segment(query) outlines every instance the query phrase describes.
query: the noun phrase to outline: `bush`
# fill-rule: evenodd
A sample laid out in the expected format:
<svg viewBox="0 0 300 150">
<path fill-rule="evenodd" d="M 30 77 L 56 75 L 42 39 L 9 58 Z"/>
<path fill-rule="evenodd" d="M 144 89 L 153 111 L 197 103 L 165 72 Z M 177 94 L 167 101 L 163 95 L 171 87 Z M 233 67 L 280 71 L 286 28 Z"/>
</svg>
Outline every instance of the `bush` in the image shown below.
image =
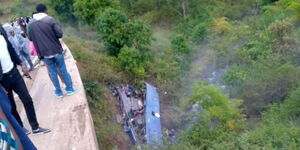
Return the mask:
<svg viewBox="0 0 300 150">
<path fill-rule="evenodd" d="M 245 100 L 245 104 L 246 108 L 248 114 L 253 115 L 258 115 L 261 111 L 266 109 L 268 104 L 272 102 L 282 100 L 286 97 L 289 92 L 300 85 L 300 80 L 296 77 L 300 75 L 300 69 L 288 63 L 282 65 L 280 62 L 279 56 L 272 55 L 262 60 L 257 61 L 250 65 L 242 66 L 244 65 L 232 67 L 225 75 L 224 78 L 231 92 L 237 94 L 237 96 Z"/>
<path fill-rule="evenodd" d="M 170 146 L 169 147 L 176 150 L 176 147 L 182 147 L 182 149 L 189 149 L 190 147 L 194 147 L 191 149 L 237 149 L 246 150 L 251 149 L 255 150 L 266 149 L 272 149 L 276 150 L 287 149 L 295 150 L 300 148 L 300 137 L 299 116 L 300 112 L 298 108 L 300 107 L 300 103 L 299 99 L 300 95 L 300 88 L 296 88 L 290 95 L 283 103 L 277 103 L 270 106 L 268 111 L 264 112 L 262 116 L 262 121 L 255 129 L 247 131 L 243 133 L 239 132 L 230 132 L 227 130 L 223 130 L 218 126 L 219 122 L 215 116 L 215 123 L 212 127 L 209 120 L 200 120 L 201 122 L 193 125 L 191 129 L 184 133 L 183 140 L 177 143 L 181 145 L 173 144 L 174 147 Z M 214 96 L 212 97 L 208 96 L 203 97 L 212 103 L 216 99 L 221 99 Z M 208 90 L 203 91 L 203 95 L 214 95 L 215 93 Z M 218 105 L 212 105 L 214 110 L 215 109 L 222 104 L 218 101 Z M 222 112 L 225 113 L 221 116 L 227 116 L 227 113 Z M 205 115 L 205 109 L 204 114 L 199 115 L 201 116 Z M 214 111 L 220 113 L 222 111 Z M 227 108 L 226 106 L 221 108 Z"/>
<path fill-rule="evenodd" d="M 250 41 L 250 42 L 245 44 L 241 49 L 235 52 L 236 58 L 236 62 L 240 64 L 248 64 L 250 65 L 258 61 L 265 59 L 271 55 L 272 53 L 270 46 L 271 48 L 271 38 L 266 37 L 264 38 L 258 38 L 262 40 L 261 41 L 257 40 Z"/>
<path fill-rule="evenodd" d="M 141 79 L 145 78 L 145 67 L 147 67 L 147 65 L 144 61 L 142 57 L 143 57 L 139 51 L 133 48 L 123 47 L 117 58 L 117 61 L 121 68 L 126 72 L 132 75 L 136 78 Z"/>
<path fill-rule="evenodd" d="M 242 113 L 242 110 L 240 109 L 241 101 L 237 100 L 231 100 L 227 95 L 223 94 L 221 90 L 217 87 L 213 85 L 202 83 L 195 86 L 193 94 L 189 98 L 185 100 L 182 106 L 187 106 L 187 104 L 193 104 L 198 103 L 204 110 L 203 114 L 199 114 L 199 121 L 193 124 L 189 130 L 183 134 L 182 139 L 190 144 L 199 146 L 204 149 L 210 149 L 216 143 L 220 143 L 232 140 L 237 133 L 244 129 L 245 121 L 245 117 Z"/>
<path fill-rule="evenodd" d="M 128 36 L 128 44 L 127 46 L 136 48 L 137 49 L 143 51 L 148 49 L 152 41 L 152 34 L 150 26 L 144 22 L 139 20 L 133 20 L 135 21 L 131 21 L 126 24 L 126 31 L 128 32 L 124 33 Z"/>
<path fill-rule="evenodd" d="M 266 125 L 264 124 L 262 125 L 257 129 L 249 133 L 249 137 L 248 141 L 250 145 L 254 145 L 256 146 L 261 148 L 259 149 L 299 149 L 300 147 L 300 140 L 299 142 L 300 135 L 299 137 L 300 132 L 300 128 L 296 126 L 292 125 L 288 125 L 283 123 L 273 123 L 271 124 Z"/>
<path fill-rule="evenodd" d="M 193 31 L 192 36 L 194 40 L 194 41 L 198 42 L 203 40 L 208 34 L 208 28 L 210 25 L 211 24 L 207 22 L 204 22 L 200 23 L 193 27 Z"/>
<path fill-rule="evenodd" d="M 186 37 L 185 37 L 182 35 L 175 35 L 172 40 L 171 42 L 172 46 L 172 48 L 175 52 L 175 54 L 189 54 L 191 52 L 190 47 L 190 45 L 187 40 Z"/>
<path fill-rule="evenodd" d="M 223 17 L 219 18 L 217 18 L 213 20 L 212 27 L 213 32 L 218 35 L 221 35 L 231 32 L 233 27 L 232 26 L 229 22 L 227 18 Z"/>
<path fill-rule="evenodd" d="M 272 44 L 272 51 L 278 53 L 279 53 L 285 56 L 290 53 L 291 53 L 295 50 L 297 46 L 296 45 L 295 37 L 291 36 L 291 34 L 293 30 L 293 23 L 291 19 L 284 19 L 286 20 L 282 20 L 276 21 L 270 25 L 268 30 L 271 34 L 273 39 Z"/>
<path fill-rule="evenodd" d="M 74 14 L 74 9 L 73 4 L 75 0 L 63 0 L 65 1 L 57 0 L 50 0 L 50 3 L 51 5 L 57 13 L 60 21 L 67 22 L 75 26 L 79 25 L 78 24 L 77 20 Z"/>
<path fill-rule="evenodd" d="M 117 0 L 75 0 L 75 3 L 73 4 L 74 10 L 75 15 L 80 19 L 86 23 L 90 25 L 95 25 L 96 22 L 99 15 L 101 15 L 106 9 L 110 8 L 119 9 L 120 5 L 119 1 Z"/>
<path fill-rule="evenodd" d="M 262 122 L 260 126 L 254 130 L 249 132 L 245 133 L 247 136 L 247 140 L 250 145 L 254 145 L 263 149 L 300 149 L 300 137 L 299 116 L 300 112 L 298 108 L 300 107 L 300 100 L 299 102 L 300 94 L 300 88 L 298 88 L 289 94 L 291 95 L 282 103 L 277 103 L 270 106 L 267 112 L 263 113 L 262 118 Z"/>
<path fill-rule="evenodd" d="M 126 34 L 126 24 L 129 21 L 126 15 L 119 11 L 114 9 L 107 9 L 98 19 L 96 24 L 99 34 L 104 41 L 107 48 L 106 48 L 109 54 L 113 56 L 117 56 L 119 54 L 121 47 L 122 49 L 125 45 L 129 45 L 127 38 L 128 40 L 128 38 Z"/>
<path fill-rule="evenodd" d="M 147 50 L 152 40 L 151 37 L 151 31 L 149 25 L 141 21 L 129 21 L 126 15 L 121 12 L 117 10 L 112 9 L 108 9 L 98 18 L 97 27 L 101 37 L 104 41 L 107 47 L 108 53 L 113 56 L 118 56 L 118 53 L 119 55 L 121 49 L 125 46 L 136 48 L 138 50 L 143 51 Z"/>
<path fill-rule="evenodd" d="M 224 74 L 223 78 L 223 82 L 227 85 L 228 85 L 232 87 L 239 87 L 245 82 L 247 73 L 245 70 L 241 69 L 241 67 L 237 65 L 231 65 L 227 72 Z"/>
</svg>

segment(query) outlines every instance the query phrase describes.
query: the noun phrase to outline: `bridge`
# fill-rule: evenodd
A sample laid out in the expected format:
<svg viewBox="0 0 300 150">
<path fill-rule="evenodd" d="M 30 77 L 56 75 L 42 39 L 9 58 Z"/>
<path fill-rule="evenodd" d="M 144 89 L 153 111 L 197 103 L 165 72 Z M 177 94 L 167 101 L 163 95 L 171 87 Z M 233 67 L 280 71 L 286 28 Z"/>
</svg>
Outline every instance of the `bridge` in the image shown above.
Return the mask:
<svg viewBox="0 0 300 150">
<path fill-rule="evenodd" d="M 66 96 L 60 99 L 54 96 L 54 88 L 48 75 L 47 68 L 44 66 L 37 68 L 32 74 L 33 80 L 26 79 L 25 81 L 29 89 L 31 95 L 33 99 L 38 121 L 41 127 L 49 128 L 53 131 L 47 134 L 35 135 L 29 134 L 30 138 L 36 146 L 38 150 L 98 150 L 98 147 L 93 122 L 83 85 L 76 63 L 68 47 L 62 42 L 65 50 L 66 48 L 66 55 L 65 57 L 67 68 L 73 80 L 74 87 L 80 91 L 72 96 Z M 20 101 L 17 101 L 19 111 L 26 128 L 30 130 L 30 126 L 27 120 L 26 114 Z"/>
</svg>

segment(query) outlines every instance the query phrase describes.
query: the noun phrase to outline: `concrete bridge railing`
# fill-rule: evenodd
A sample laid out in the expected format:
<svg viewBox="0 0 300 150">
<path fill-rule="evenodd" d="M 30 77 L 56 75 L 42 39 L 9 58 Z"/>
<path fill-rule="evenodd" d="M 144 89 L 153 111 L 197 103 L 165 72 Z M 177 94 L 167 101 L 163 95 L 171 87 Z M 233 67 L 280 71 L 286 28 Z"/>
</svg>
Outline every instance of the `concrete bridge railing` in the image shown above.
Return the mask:
<svg viewBox="0 0 300 150">
<path fill-rule="evenodd" d="M 33 99 L 37 115 L 37 118 L 41 127 L 49 128 L 53 131 L 47 134 L 39 135 L 29 135 L 30 138 L 39 150 L 98 150 L 98 147 L 95 132 L 93 122 L 89 108 L 83 85 L 76 63 L 68 47 L 63 42 L 63 47 L 67 50 L 65 59 L 68 70 L 73 80 L 74 87 L 80 90 L 77 94 L 59 99 L 54 96 L 54 88 L 49 78 L 46 66 L 40 67 L 35 71 L 33 79 L 29 85 L 30 93 Z M 22 116 L 26 128 L 30 129 L 24 110 L 20 110 L 21 118 Z"/>
</svg>

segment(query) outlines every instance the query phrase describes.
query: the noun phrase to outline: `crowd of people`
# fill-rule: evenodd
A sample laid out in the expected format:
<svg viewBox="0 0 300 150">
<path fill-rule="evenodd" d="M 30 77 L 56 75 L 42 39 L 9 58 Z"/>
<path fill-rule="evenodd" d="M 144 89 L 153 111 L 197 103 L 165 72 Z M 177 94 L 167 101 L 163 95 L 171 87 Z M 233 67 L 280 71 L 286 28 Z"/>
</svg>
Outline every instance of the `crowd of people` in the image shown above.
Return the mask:
<svg viewBox="0 0 300 150">
<path fill-rule="evenodd" d="M 24 19 L 22 16 L 21 18 L 15 19 L 9 23 L 4 24 L 3 26 L 7 34 L 8 38 L 20 59 L 26 64 L 26 68 L 28 71 L 32 71 L 34 68 L 33 61 L 32 63 L 31 56 L 36 56 L 36 54 L 33 50 L 33 46 L 29 47 L 31 42 L 28 39 L 27 32 L 27 26 L 30 20 L 34 19 L 33 18 L 25 17 L 29 19 Z M 24 21 L 27 20 L 29 21 Z"/>
<path fill-rule="evenodd" d="M 74 95 L 78 90 L 74 89 L 72 79 L 66 68 L 64 57 L 64 51 L 59 39 L 62 38 L 63 34 L 62 30 L 53 17 L 47 15 L 47 7 L 43 4 L 38 4 L 36 7 L 36 12 L 34 12 L 32 17 L 22 17 L 0 26 L 0 107 L 0 149 L 3 150 L 13 149 L 17 150 L 21 149 L 28 150 L 36 150 L 36 148 L 27 136 L 29 134 L 43 134 L 51 132 L 51 130 L 40 126 L 37 120 L 36 114 L 33 101 L 26 86 L 25 82 L 19 71 L 22 71 L 25 76 L 30 77 L 30 71 L 35 69 L 35 63 L 33 63 L 31 58 L 36 57 L 45 63 L 48 71 L 48 74 L 55 88 L 53 95 L 58 98 L 62 98 L 66 95 Z M 23 104 L 28 121 L 31 127 L 31 132 L 24 127 L 22 120 L 18 112 L 13 93 L 16 93 Z M 65 85 L 65 93 L 62 89 L 59 80 L 59 76 Z"/>
</svg>

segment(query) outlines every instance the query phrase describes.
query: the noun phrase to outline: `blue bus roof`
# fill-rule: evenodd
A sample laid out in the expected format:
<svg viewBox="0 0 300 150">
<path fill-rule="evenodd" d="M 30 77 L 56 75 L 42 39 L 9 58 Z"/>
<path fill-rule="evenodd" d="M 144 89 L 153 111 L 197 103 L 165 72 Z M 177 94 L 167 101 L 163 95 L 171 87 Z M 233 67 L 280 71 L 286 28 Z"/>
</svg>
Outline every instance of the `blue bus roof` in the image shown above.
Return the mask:
<svg viewBox="0 0 300 150">
<path fill-rule="evenodd" d="M 160 115 L 160 110 L 159 95 L 157 89 L 151 85 L 147 83 L 146 84 L 146 113 L 145 117 L 146 123 L 146 135 L 147 143 L 150 144 L 161 144 L 162 142 L 162 138 L 161 123 L 160 118 L 161 117 L 156 117 L 152 114 L 155 113 Z"/>
</svg>

